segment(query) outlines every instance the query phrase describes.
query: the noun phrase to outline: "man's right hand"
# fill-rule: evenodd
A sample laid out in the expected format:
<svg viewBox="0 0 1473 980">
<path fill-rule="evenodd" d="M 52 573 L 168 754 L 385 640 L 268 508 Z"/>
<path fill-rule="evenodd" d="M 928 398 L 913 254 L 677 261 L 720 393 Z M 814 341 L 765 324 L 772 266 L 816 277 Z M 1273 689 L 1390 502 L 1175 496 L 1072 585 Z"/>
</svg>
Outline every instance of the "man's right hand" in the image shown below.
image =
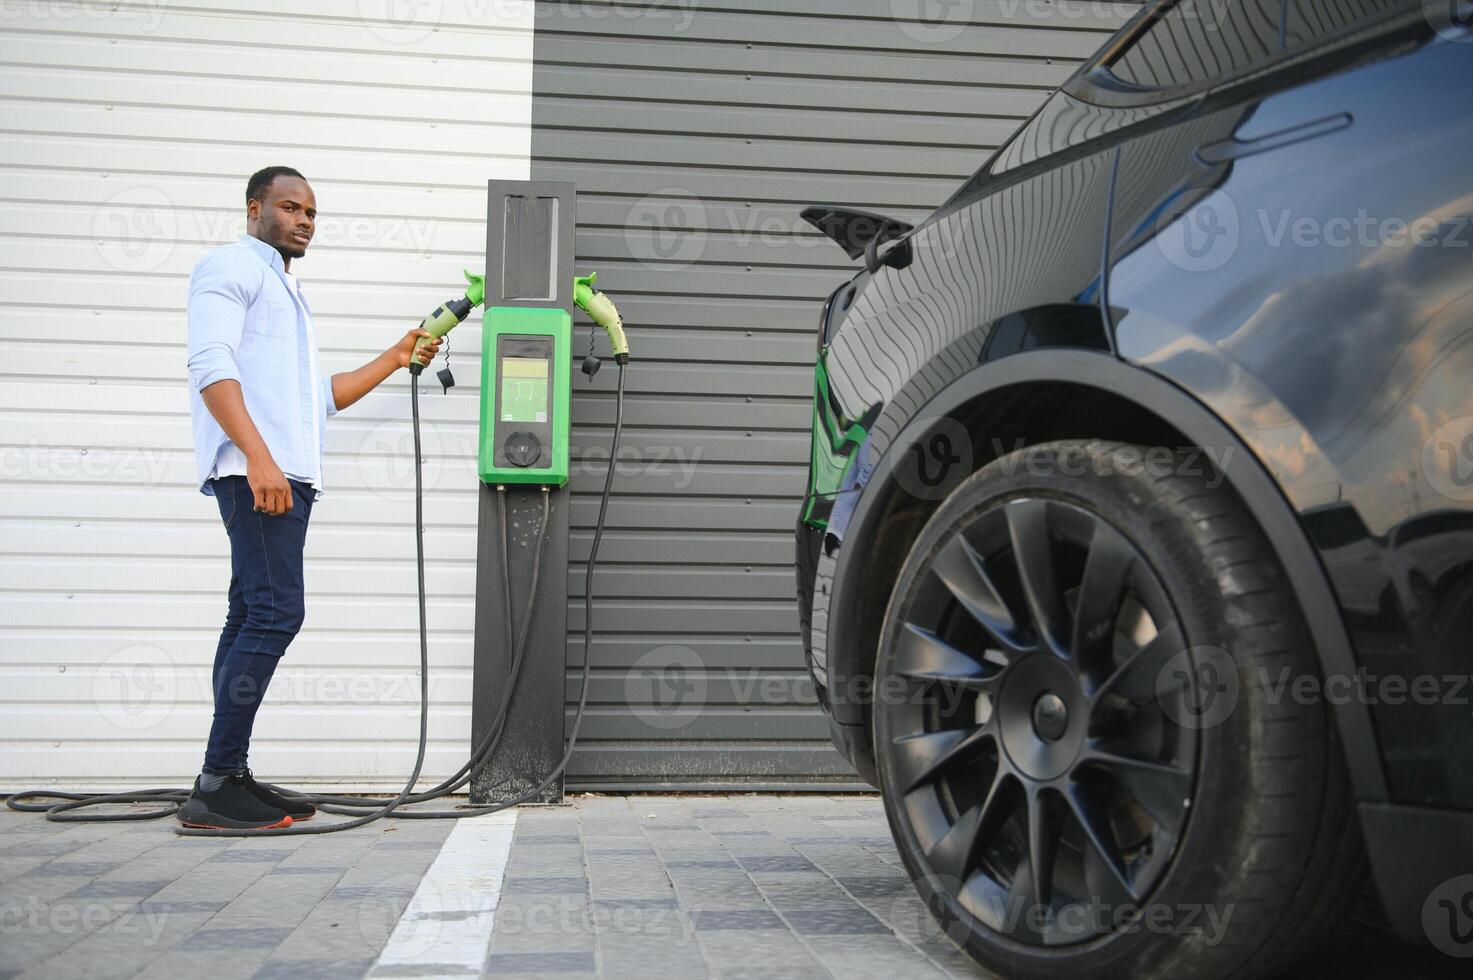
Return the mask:
<svg viewBox="0 0 1473 980">
<path fill-rule="evenodd" d="M 293 508 L 293 493 L 286 477 L 269 454 L 260 459 L 247 459 L 247 481 L 253 493 L 255 510 L 273 516 L 279 516 Z"/>
</svg>

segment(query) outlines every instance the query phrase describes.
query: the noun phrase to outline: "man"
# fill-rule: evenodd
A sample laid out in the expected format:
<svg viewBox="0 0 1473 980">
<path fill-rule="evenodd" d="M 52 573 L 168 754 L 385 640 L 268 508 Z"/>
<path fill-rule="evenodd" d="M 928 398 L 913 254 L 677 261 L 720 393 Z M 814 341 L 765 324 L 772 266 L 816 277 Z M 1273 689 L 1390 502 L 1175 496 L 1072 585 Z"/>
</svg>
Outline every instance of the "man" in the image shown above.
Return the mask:
<svg viewBox="0 0 1473 980">
<path fill-rule="evenodd" d="M 314 233 L 317 211 L 313 190 L 298 171 L 281 166 L 264 168 L 251 177 L 246 187 L 247 235 L 204 256 L 192 272 L 188 300 L 188 367 L 195 452 L 201 492 L 215 497 L 230 542 L 232 571 L 226 621 L 216 650 L 213 671 L 214 713 L 202 771 L 178 817 L 186 826 L 233 829 L 283 827 L 314 814 L 312 805 L 274 793 L 255 781 L 245 763 L 255 715 L 278 662 L 304 622 L 303 550 L 310 511 L 323 489 L 323 429 L 326 418 L 353 404 L 409 362 L 414 343 L 428 332 L 413 328 L 393 347 L 355 371 L 322 377 L 313 315 L 289 266 L 304 255 Z M 427 362 L 440 347 L 431 339 L 420 359 Z"/>
</svg>

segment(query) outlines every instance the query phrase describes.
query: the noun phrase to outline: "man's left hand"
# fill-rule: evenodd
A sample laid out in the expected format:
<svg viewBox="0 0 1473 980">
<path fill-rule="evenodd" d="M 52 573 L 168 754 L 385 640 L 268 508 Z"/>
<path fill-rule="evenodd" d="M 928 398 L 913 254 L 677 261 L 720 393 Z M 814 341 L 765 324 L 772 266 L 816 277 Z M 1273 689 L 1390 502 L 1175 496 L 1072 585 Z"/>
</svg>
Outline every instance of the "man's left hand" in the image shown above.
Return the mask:
<svg viewBox="0 0 1473 980">
<path fill-rule="evenodd" d="M 399 367 L 409 367 L 415 344 L 420 338 L 430 338 L 430 334 L 425 329 L 417 327 L 410 330 L 400 342 L 393 349 Z M 433 338 L 428 340 L 420 352 L 419 361 L 426 366 L 438 353 L 440 349 L 442 338 Z"/>
</svg>

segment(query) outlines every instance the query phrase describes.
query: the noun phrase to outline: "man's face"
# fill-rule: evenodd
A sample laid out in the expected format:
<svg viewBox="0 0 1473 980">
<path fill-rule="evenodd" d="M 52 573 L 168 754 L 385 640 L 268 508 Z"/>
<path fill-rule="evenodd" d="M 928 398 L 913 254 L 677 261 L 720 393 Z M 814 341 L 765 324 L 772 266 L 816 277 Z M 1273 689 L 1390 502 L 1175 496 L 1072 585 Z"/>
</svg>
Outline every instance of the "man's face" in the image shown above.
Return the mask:
<svg viewBox="0 0 1473 980">
<path fill-rule="evenodd" d="M 248 230 L 257 238 L 274 247 L 285 256 L 292 258 L 302 258 L 315 231 L 316 203 L 311 187 L 304 179 L 288 176 L 277 176 L 263 194 L 261 199 L 248 202 Z"/>
</svg>

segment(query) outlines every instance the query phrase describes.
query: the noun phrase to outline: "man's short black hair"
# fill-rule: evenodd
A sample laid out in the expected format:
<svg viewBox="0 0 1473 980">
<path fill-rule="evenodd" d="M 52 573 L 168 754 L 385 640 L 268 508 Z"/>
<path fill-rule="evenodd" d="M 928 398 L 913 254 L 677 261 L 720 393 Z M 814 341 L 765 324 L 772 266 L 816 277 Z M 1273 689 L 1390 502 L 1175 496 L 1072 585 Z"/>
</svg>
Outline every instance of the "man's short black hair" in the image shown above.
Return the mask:
<svg viewBox="0 0 1473 980">
<path fill-rule="evenodd" d="M 246 191 L 246 198 L 247 204 L 252 200 L 262 200 L 275 178 L 279 176 L 285 176 L 305 179 L 301 173 L 292 168 L 284 166 L 271 166 L 259 170 L 249 178 Z"/>
</svg>

